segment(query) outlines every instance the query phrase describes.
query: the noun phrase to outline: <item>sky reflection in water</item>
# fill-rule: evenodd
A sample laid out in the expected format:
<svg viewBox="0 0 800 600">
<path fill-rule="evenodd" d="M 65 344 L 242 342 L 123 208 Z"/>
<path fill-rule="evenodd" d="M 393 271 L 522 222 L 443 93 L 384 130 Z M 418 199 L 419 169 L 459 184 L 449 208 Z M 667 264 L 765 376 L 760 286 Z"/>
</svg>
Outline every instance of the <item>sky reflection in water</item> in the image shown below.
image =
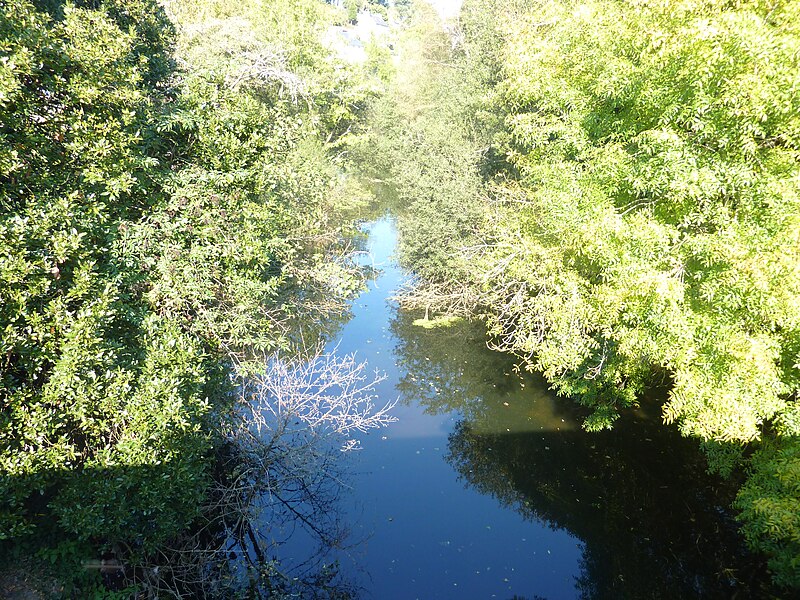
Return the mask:
<svg viewBox="0 0 800 600">
<path fill-rule="evenodd" d="M 338 343 L 338 352 L 353 352 L 389 376 L 380 389 L 381 399 L 401 398 L 394 412 L 400 420 L 385 430 L 361 437 L 363 448 L 355 458 L 354 496 L 359 502 L 354 536 L 368 538 L 353 554 L 365 573 L 365 586 L 373 598 L 511 598 L 515 593 L 532 599 L 532 591 L 549 598 L 572 598 L 581 555 L 581 542 L 564 531 L 554 531 L 540 523 L 527 521 L 516 512 L 499 506 L 496 500 L 467 486 L 447 461 L 448 438 L 462 415 L 448 407 L 430 407 L 415 401 L 413 388 L 402 384 L 410 375 L 403 367 L 406 358 L 397 355 L 396 307 L 386 299 L 403 282 L 404 274 L 391 259 L 397 236 L 391 219 L 384 218 L 371 225 L 367 251 L 382 273 L 354 303 L 352 320 L 343 328 Z M 431 392 L 435 398 L 436 380 L 431 377 Z M 431 366 L 438 364 L 436 356 L 427 361 Z M 411 334 L 423 330 L 414 326 Z M 471 347 L 476 340 L 465 340 Z"/>
<path fill-rule="evenodd" d="M 513 360 L 487 349 L 481 328 L 467 323 L 444 329 L 425 330 L 412 324 L 417 315 L 400 314 L 388 298 L 405 276 L 391 259 L 397 237 L 391 217 L 370 224 L 366 261 L 382 271 L 353 305 L 353 315 L 331 347 L 342 353 L 353 353 L 388 376 L 378 389 L 381 403 L 399 397 L 395 413 L 400 422 L 361 438 L 363 449 L 353 458 L 352 499 L 357 508 L 344 518 L 352 520 L 354 539 L 366 540 L 340 558 L 345 574 L 355 573 L 367 596 L 381 600 L 421 598 L 658 598 L 679 597 L 728 598 L 739 592 L 755 598 L 764 581 L 763 565 L 745 553 L 726 507 L 731 498 L 722 483 L 705 475 L 705 465 L 693 441 L 685 440 L 644 412 L 628 414 L 614 431 L 592 435 L 581 431 L 574 403 L 555 398 L 535 376 L 515 374 Z"/>
</svg>

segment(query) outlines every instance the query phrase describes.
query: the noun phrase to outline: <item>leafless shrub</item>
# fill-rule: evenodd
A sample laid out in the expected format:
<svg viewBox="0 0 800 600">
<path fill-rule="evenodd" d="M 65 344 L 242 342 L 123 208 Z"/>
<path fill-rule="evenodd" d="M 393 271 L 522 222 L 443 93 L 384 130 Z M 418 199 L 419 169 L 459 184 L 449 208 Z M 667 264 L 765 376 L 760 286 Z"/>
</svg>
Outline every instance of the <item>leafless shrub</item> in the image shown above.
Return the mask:
<svg viewBox="0 0 800 600">
<path fill-rule="evenodd" d="M 345 467 L 341 452 L 359 447 L 353 434 L 384 426 L 397 419 L 389 414 L 394 401 L 377 408 L 375 389 L 384 376 L 367 372 L 366 363 L 357 361 L 353 355 L 338 356 L 317 350 L 307 359 L 270 358 L 265 372 L 242 387 L 241 397 L 224 433 L 225 442 L 218 452 L 221 458 L 197 528 L 133 569 L 134 584 L 149 598 L 232 598 L 247 590 L 247 597 L 349 598 L 351 589 L 326 562 L 327 552 L 343 546 L 348 534 L 335 507 L 344 488 Z M 299 528 L 317 544 L 317 552 L 287 572 L 275 557 L 278 547 Z"/>
<path fill-rule="evenodd" d="M 481 303 L 481 296 L 473 286 L 454 282 L 436 283 L 419 280 L 412 280 L 403 286 L 393 295 L 392 299 L 398 302 L 402 308 L 409 310 L 425 310 L 427 319 L 430 312 L 467 318 L 476 316 L 476 312 Z"/>
<path fill-rule="evenodd" d="M 215 41 L 213 46 L 215 51 L 220 53 L 226 57 L 231 68 L 225 79 L 227 86 L 234 89 L 247 85 L 256 87 L 277 85 L 281 96 L 287 94 L 295 104 L 299 99 L 306 96 L 306 81 L 287 67 L 286 52 L 279 46 L 264 44 L 250 20 L 240 17 L 215 18 L 206 14 L 195 15 L 185 14 L 181 19 L 181 11 L 171 11 L 174 22 L 180 23 L 184 36 L 189 42 L 183 58 L 190 63 L 199 60 L 203 60 L 209 49 L 206 45 L 197 41 L 213 37 Z"/>
<path fill-rule="evenodd" d="M 317 439 L 324 436 L 338 436 L 344 439 L 343 450 L 354 449 L 359 442 L 350 436 L 356 431 L 363 432 L 384 426 L 397 420 L 388 413 L 395 404 L 391 402 L 378 409 L 375 404 L 375 386 L 386 377 L 377 373 L 371 378 L 365 373 L 366 363 L 357 361 L 354 355 L 339 356 L 316 351 L 310 360 L 292 360 L 272 359 L 265 375 L 256 378 L 252 386 L 254 390 L 245 405 L 250 414 L 246 419 L 253 425 L 246 432 L 254 439 L 261 439 L 266 431 L 273 436 L 285 436 L 292 428 L 293 421 L 305 435 L 310 433 Z"/>
<path fill-rule="evenodd" d="M 288 69 L 284 54 L 271 49 L 266 48 L 261 50 L 243 52 L 236 56 L 237 61 L 243 63 L 226 77 L 226 83 L 230 88 L 235 89 L 243 85 L 257 86 L 278 84 L 280 97 L 287 93 L 295 104 L 299 97 L 306 95 L 305 81 L 299 76 Z"/>
</svg>

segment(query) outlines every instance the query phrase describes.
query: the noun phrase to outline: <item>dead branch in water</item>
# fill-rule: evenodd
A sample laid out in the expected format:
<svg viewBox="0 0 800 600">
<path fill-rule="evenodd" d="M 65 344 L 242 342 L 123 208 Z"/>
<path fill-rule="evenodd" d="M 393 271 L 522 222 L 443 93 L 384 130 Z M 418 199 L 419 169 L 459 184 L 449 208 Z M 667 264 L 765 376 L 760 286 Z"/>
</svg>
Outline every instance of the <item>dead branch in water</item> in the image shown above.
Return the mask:
<svg viewBox="0 0 800 600">
<path fill-rule="evenodd" d="M 194 530 L 132 567 L 133 582 L 146 598 L 228 598 L 245 589 L 254 598 L 307 597 L 348 597 L 353 589 L 336 577 L 336 570 L 326 563 L 326 553 L 333 548 L 343 548 L 348 533 L 335 508 L 345 486 L 342 453 L 359 447 L 353 434 L 384 426 L 397 419 L 389 414 L 395 402 L 377 406 L 375 389 L 385 376 L 367 371 L 366 363 L 357 361 L 353 355 L 337 356 L 318 349 L 308 358 L 269 358 L 264 372 L 242 386 L 238 404 L 228 420 L 216 473 Z M 291 571 L 285 571 L 276 556 L 279 547 L 298 527 L 315 542 L 320 551 Z"/>
</svg>

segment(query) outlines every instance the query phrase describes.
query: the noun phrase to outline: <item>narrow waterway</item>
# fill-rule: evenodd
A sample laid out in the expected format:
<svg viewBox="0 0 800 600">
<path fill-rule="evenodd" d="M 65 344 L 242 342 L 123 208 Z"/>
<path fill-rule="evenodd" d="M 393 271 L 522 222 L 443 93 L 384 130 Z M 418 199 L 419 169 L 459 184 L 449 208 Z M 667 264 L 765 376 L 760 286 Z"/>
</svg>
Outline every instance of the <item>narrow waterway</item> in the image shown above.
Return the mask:
<svg viewBox="0 0 800 600">
<path fill-rule="evenodd" d="M 573 402 L 556 398 L 537 377 L 515 374 L 513 360 L 487 349 L 481 327 L 464 322 L 447 328 L 424 329 L 413 322 L 421 316 L 402 313 L 389 298 L 406 277 L 393 260 L 397 235 L 393 219 L 389 215 L 364 226 L 369 236 L 364 260 L 381 269 L 366 291 L 354 301 L 352 318 L 331 345 L 340 353 L 353 353 L 387 375 L 378 390 L 382 401 L 398 398 L 397 424 L 362 437 L 351 481 L 353 537 L 364 542 L 337 557 L 344 575 L 356 579 L 365 596 L 378 599 L 515 598 L 707 598 L 758 597 L 765 581 L 763 565 L 745 552 L 728 509 L 729 493 L 718 479 L 707 476 L 695 442 L 685 440 L 658 422 L 657 413 L 636 412 L 624 417 L 612 433 L 590 434 L 583 431 Z"/>
</svg>

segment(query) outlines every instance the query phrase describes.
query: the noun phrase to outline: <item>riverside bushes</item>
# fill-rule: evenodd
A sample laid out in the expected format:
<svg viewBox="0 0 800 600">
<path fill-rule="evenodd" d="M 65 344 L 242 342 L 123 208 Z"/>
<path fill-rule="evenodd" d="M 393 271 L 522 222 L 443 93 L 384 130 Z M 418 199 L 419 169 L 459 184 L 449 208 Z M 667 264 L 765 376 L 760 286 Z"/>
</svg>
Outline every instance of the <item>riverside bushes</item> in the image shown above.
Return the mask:
<svg viewBox="0 0 800 600">
<path fill-rule="evenodd" d="M 421 281 L 406 303 L 482 317 L 497 348 L 517 355 L 526 367 L 542 372 L 555 389 L 592 409 L 584 425 L 589 431 L 610 428 L 621 410 L 641 403 L 643 390 L 657 380 L 672 382 L 662 416 L 685 434 L 707 441 L 715 464 L 750 443 L 741 467 L 751 475 L 737 501 L 748 542 L 770 554 L 777 581 L 800 586 L 798 464 L 797 460 L 800 316 L 800 205 L 800 106 L 797 95 L 800 6 L 797 2 L 617 2 L 467 2 L 450 35 L 419 18 L 414 43 L 421 49 L 416 88 L 400 84 L 393 104 L 385 103 L 376 112 L 388 165 L 393 165 L 401 195 L 413 199 L 401 228 L 401 254 Z M 392 111 L 408 118 L 393 125 Z"/>
<path fill-rule="evenodd" d="M 348 258 L 347 229 L 340 224 L 355 195 L 327 151 L 343 131 L 357 126 L 360 107 L 373 89 L 327 59 L 316 35 L 327 26 L 331 8 L 314 0 L 295 0 L 260 10 L 256 3 L 170 2 L 171 19 L 156 0 L 54 1 L 9 0 L 0 9 L 0 493 L 0 539 L 18 549 L 27 541 L 40 556 L 57 557 L 65 573 L 80 572 L 79 562 L 111 550 L 121 556 L 145 555 L 192 526 L 208 491 L 224 422 L 230 417 L 235 377 L 254 370 L 266 352 L 295 348 L 303 335 L 312 340 L 326 317 L 337 314 L 360 280 Z"/>
</svg>

